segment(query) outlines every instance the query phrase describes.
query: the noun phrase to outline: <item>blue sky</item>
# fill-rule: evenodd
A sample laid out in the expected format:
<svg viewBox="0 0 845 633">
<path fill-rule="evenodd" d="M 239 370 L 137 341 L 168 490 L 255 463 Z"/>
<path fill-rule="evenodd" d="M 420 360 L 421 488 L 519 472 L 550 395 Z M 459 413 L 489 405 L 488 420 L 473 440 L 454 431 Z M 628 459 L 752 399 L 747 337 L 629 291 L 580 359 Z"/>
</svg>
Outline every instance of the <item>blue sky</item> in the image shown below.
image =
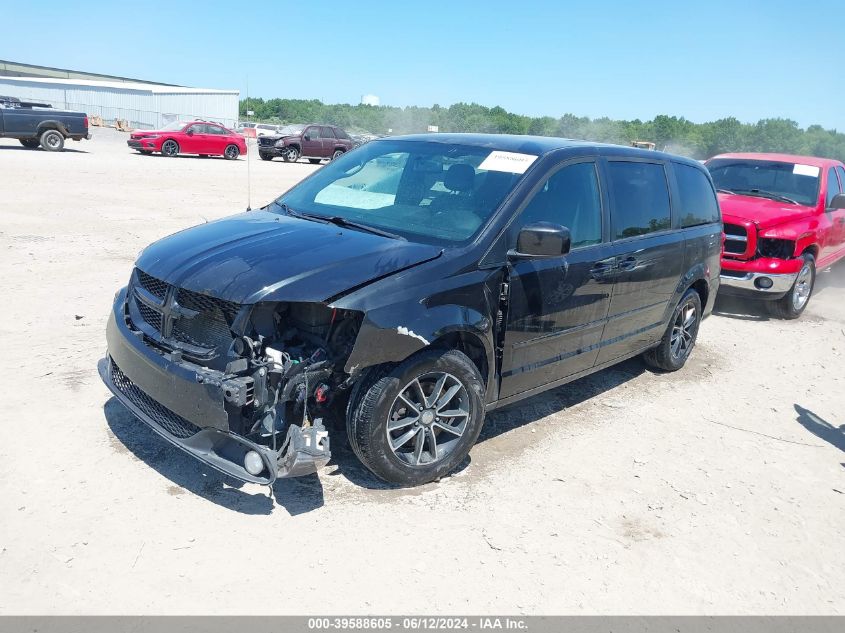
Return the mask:
<svg viewBox="0 0 845 633">
<path fill-rule="evenodd" d="M 457 101 L 475 102 L 533 116 L 571 114 L 647 120 L 658 114 L 680 115 L 697 122 L 733 115 L 745 122 L 770 117 L 789 117 L 803 126 L 815 123 L 845 131 L 845 57 L 841 43 L 845 27 L 845 0 L 822 0 L 812 3 L 778 0 L 636 1 L 444 0 L 323 0 L 167 2 L 72 2 L 63 0 L 5 2 L 0 58 L 200 87 L 246 89 L 248 75 L 251 96 L 323 99 L 327 102 L 357 103 L 362 94 L 376 94 L 384 105 L 448 105 Z M 43 37 L 45 16 L 50 18 L 52 37 Z"/>
</svg>

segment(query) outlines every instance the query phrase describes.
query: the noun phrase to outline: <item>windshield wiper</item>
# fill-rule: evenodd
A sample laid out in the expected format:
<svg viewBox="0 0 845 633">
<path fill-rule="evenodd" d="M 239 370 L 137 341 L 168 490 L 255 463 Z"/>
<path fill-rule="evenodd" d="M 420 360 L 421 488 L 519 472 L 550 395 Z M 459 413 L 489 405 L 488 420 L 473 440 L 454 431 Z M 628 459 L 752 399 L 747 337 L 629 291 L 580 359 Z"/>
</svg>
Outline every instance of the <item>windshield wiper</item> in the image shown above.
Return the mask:
<svg viewBox="0 0 845 633">
<path fill-rule="evenodd" d="M 393 239 L 408 241 L 403 236 L 364 224 L 349 220 L 340 216 L 325 216 L 315 215 L 328 222 L 340 227 L 351 228 L 377 235 Z"/>
<path fill-rule="evenodd" d="M 286 204 L 277 202 L 276 204 L 287 214 L 294 217 L 327 224 L 333 224 L 345 228 L 350 228 L 393 239 L 407 241 L 403 236 L 381 229 L 347 219 L 340 216 L 326 216 L 319 214 L 315 214 L 294 210 Z"/>
<path fill-rule="evenodd" d="M 759 189 L 743 189 L 741 190 L 736 190 L 736 193 L 747 195 L 757 196 L 789 203 L 791 204 L 798 205 L 798 202 L 788 197 Z"/>
</svg>

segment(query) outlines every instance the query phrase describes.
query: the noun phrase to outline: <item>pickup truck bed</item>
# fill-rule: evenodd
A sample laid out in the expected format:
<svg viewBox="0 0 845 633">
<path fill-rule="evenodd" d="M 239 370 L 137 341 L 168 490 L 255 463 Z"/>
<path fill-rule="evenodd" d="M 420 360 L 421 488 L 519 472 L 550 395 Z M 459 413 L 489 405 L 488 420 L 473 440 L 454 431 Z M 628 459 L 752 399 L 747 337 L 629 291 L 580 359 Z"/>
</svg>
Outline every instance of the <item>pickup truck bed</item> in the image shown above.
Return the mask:
<svg viewBox="0 0 845 633">
<path fill-rule="evenodd" d="M 39 145 L 47 151 L 62 151 L 65 140 L 69 138 L 76 141 L 90 138 L 87 113 L 57 110 L 46 104 L 23 102 L 16 98 L 0 96 L 0 138 L 14 138 L 19 140 L 24 147 L 36 149 Z"/>
</svg>

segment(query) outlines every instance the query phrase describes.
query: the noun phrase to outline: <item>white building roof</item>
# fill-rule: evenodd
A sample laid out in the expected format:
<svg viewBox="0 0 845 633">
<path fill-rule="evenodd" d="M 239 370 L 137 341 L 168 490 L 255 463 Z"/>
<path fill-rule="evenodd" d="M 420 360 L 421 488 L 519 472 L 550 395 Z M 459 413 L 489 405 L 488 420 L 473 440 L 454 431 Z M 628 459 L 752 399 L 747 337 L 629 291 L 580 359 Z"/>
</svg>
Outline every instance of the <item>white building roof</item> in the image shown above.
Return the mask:
<svg viewBox="0 0 845 633">
<path fill-rule="evenodd" d="M 239 90 L 227 90 L 198 88 L 141 83 L 114 81 L 87 80 L 79 79 L 57 78 L 18 77 L 4 76 L 0 75 L 0 81 L 42 84 L 46 86 L 70 85 L 79 87 L 102 88 L 114 90 L 127 90 L 138 91 L 156 94 L 220 94 L 239 95 Z"/>
</svg>

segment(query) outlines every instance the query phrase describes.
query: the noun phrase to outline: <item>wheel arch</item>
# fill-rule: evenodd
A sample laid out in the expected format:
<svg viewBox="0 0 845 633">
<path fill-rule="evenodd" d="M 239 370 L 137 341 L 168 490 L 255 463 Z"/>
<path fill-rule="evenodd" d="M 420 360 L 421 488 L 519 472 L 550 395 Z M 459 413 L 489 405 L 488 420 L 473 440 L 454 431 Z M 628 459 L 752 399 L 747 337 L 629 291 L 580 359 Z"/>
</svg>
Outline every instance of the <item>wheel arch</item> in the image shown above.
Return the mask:
<svg viewBox="0 0 845 633">
<path fill-rule="evenodd" d="M 393 310 L 388 313 L 377 312 L 365 316 L 354 345 L 343 370 L 354 378 L 369 367 L 386 363 L 398 363 L 423 349 L 432 348 L 458 349 L 468 356 L 478 369 L 486 387 L 494 383 L 492 373 L 495 369 L 493 337 L 490 319 L 475 310 L 460 305 L 441 305 L 420 313 L 418 303 L 414 313 Z"/>
<path fill-rule="evenodd" d="M 59 121 L 53 120 L 46 120 L 39 123 L 37 127 L 37 135 L 39 136 L 48 130 L 55 130 L 61 133 L 66 139 L 68 136 L 67 128 Z"/>
</svg>

